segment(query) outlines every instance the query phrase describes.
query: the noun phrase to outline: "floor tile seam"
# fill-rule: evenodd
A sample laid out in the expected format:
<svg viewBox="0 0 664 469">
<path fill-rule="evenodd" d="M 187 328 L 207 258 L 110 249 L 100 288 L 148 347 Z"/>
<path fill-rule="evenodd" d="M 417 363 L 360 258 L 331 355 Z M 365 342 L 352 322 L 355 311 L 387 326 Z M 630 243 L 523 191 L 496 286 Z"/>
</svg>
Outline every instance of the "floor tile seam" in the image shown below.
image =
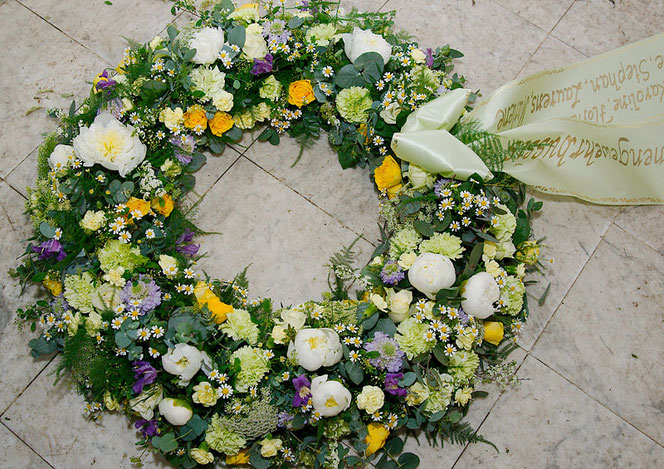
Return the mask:
<svg viewBox="0 0 664 469">
<path fill-rule="evenodd" d="M 624 228 L 620 225 L 614 222 L 610 224 L 625 233 L 636 241 L 642 244 L 647 248 L 653 251 L 656 256 L 662 258 L 664 256 L 659 250 L 652 246 L 642 239 L 638 237 L 630 231 Z M 652 268 L 664 276 L 664 271 L 655 265 L 651 265 Z M 615 247 L 612 242 L 604 241 L 608 244 L 613 247 Z"/>
<path fill-rule="evenodd" d="M 544 361 L 535 354 L 531 354 L 531 356 L 543 365 L 580 391 L 593 401 L 597 403 L 641 434 L 656 444 L 664 449 L 664 443 L 661 443 L 651 436 L 645 431 L 641 429 L 608 405 L 602 402 L 558 370 Z"/>
<path fill-rule="evenodd" d="M 242 157 L 273 178 L 280 184 L 293 192 L 323 213 L 331 218 L 342 227 L 350 231 L 371 245 L 375 247 L 376 244 L 366 239 L 364 233 L 359 232 L 351 227 L 348 226 L 331 213 L 321 207 L 312 200 L 301 193 L 297 190 L 278 178 L 249 157 L 248 155 L 242 155 Z"/>
<path fill-rule="evenodd" d="M 222 172 L 220 176 L 215 179 L 208 189 L 207 189 L 200 195 L 192 190 L 194 195 L 198 196 L 198 200 L 190 207 L 186 209 L 185 215 L 187 215 L 193 210 L 201 203 L 203 199 L 210 191 L 223 177 L 239 160 L 243 156 L 238 153 L 233 162 Z M 205 165 L 202 167 L 205 168 Z"/>
<path fill-rule="evenodd" d="M 548 32 L 540 26 L 536 24 L 532 21 L 526 18 L 519 13 L 512 10 L 506 6 L 499 3 L 495 0 L 490 1 L 495 5 L 512 14 L 513 14 L 543 32 L 548 34 Z M 563 15 L 558 19 L 558 23 L 562 17 L 567 11 L 567 9 Z"/>
<path fill-rule="evenodd" d="M 5 409 L 0 412 L 0 418 L 4 416 L 7 412 L 20 398 L 25 392 L 35 381 L 53 361 L 58 356 L 59 352 L 50 359 L 48 361 L 21 391 L 15 396 L 11 402 Z"/>
<path fill-rule="evenodd" d="M 662 252 L 648 242 L 647 240 L 639 238 L 637 235 L 627 228 L 623 226 L 623 225 L 616 221 L 617 215 L 612 222 L 612 224 L 623 231 L 627 233 L 634 238 L 656 252 L 659 256 L 663 256 Z"/>
<path fill-rule="evenodd" d="M 17 169 L 30 155 L 38 149 L 40 145 L 37 145 L 15 164 L 9 170 L 3 178 L 4 178 L 5 182 L 8 182 L 7 179 L 11 173 Z"/>
<path fill-rule="evenodd" d="M 535 55 L 540 49 L 548 37 L 550 37 L 549 33 L 546 33 L 544 38 L 526 61 L 524 63 L 517 73 L 514 75 L 513 80 L 515 80 L 531 61 Z"/>
<path fill-rule="evenodd" d="M 95 51 L 81 42 L 76 39 L 72 37 L 56 25 L 45 18 L 38 13 L 27 6 L 20 1 L 22 0 L 16 0 L 16 2 L 39 18 L 54 28 L 61 33 L 70 40 L 74 42 L 82 47 L 94 55 L 107 65 L 107 66 L 112 68 L 111 61 L 99 54 Z"/>
<path fill-rule="evenodd" d="M 16 433 L 7 425 L 4 422 L 0 421 L 0 424 L 4 427 L 13 435 L 20 441 L 25 445 L 36 455 L 50 467 L 54 469 L 56 468 L 52 465 L 40 454 L 27 442 Z"/>
<path fill-rule="evenodd" d="M 486 414 L 478 426 L 475 432 L 477 434 L 479 434 L 481 428 L 484 423 L 498 403 L 507 392 L 514 392 L 517 390 L 514 387 L 502 390 L 501 390 L 498 397 L 494 403 L 490 407 Z M 515 370 L 514 375 L 516 376 L 521 368 L 525 364 L 526 360 L 530 354 L 530 351 L 529 351 L 520 347 L 525 353 L 523 360 L 518 365 Z M 472 443 L 467 443 L 453 464 L 450 469 L 454 469 L 457 464 L 460 460 L 467 449 Z"/>
</svg>

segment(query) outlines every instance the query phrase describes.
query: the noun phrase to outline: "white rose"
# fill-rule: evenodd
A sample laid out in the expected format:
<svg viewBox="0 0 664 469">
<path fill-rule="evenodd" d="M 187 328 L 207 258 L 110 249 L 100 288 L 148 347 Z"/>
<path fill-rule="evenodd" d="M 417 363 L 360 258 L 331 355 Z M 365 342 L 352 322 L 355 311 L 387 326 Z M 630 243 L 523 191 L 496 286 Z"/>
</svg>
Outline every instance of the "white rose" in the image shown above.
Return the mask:
<svg viewBox="0 0 664 469">
<path fill-rule="evenodd" d="M 68 145 L 58 144 L 54 149 L 48 159 L 49 167 L 52 169 L 59 170 L 63 169 L 67 167 L 70 160 L 74 153 L 72 146 Z"/>
<path fill-rule="evenodd" d="M 285 327 L 290 326 L 297 330 L 299 330 L 303 328 L 306 320 L 306 316 L 303 312 L 292 309 L 285 309 L 281 311 L 281 318 Z"/>
<path fill-rule="evenodd" d="M 295 357 L 299 365 L 309 371 L 314 371 L 318 369 L 322 366 L 330 366 L 339 362 L 343 355 L 342 349 L 338 334 L 331 329 L 325 328 L 319 329 L 303 329 L 297 332 L 294 342 L 289 343 L 288 354 L 289 357 Z"/>
<path fill-rule="evenodd" d="M 106 217 L 104 211 L 96 211 L 88 210 L 85 214 L 83 218 L 79 223 L 82 228 L 92 231 L 96 231 L 105 225 L 106 221 Z"/>
<path fill-rule="evenodd" d="M 267 44 L 262 34 L 262 27 L 256 23 L 251 23 L 246 29 L 246 34 L 245 43 L 242 49 L 245 57 L 250 60 L 257 59 L 262 59 L 268 52 Z"/>
<path fill-rule="evenodd" d="M 203 357 L 200 351 L 196 348 L 187 344 L 179 343 L 173 349 L 169 349 L 167 353 L 162 356 L 162 365 L 165 371 L 169 373 L 180 377 L 180 385 L 186 386 L 189 382 L 199 370 L 201 366 Z"/>
<path fill-rule="evenodd" d="M 163 38 L 162 38 L 158 35 L 156 35 L 149 44 L 150 48 L 154 50 L 158 49 L 158 48 L 161 44 L 163 42 Z"/>
<path fill-rule="evenodd" d="M 429 299 L 434 299 L 436 294 L 439 290 L 451 287 L 454 283 L 456 279 L 454 267 L 451 261 L 447 256 L 431 253 L 424 253 L 419 255 L 411 267 L 408 272 L 408 278 L 412 286 L 426 295 Z"/>
<path fill-rule="evenodd" d="M 212 97 L 212 102 L 215 107 L 220 111 L 225 112 L 229 112 L 233 107 L 233 94 L 230 93 L 222 89 L 221 91 L 214 93 Z"/>
<path fill-rule="evenodd" d="M 110 113 L 105 112 L 98 115 L 89 128 L 81 127 L 79 135 L 72 141 L 75 154 L 82 161 L 84 166 L 89 167 L 95 164 L 100 164 L 108 169 L 118 171 L 121 177 L 125 176 L 142 162 L 146 155 L 147 147 L 134 134 L 134 127 L 130 125 L 125 126 Z"/>
<path fill-rule="evenodd" d="M 286 327 L 280 324 L 278 324 L 273 327 L 271 334 L 272 339 L 273 339 L 276 344 L 284 344 L 287 336 L 286 333 Z"/>
<path fill-rule="evenodd" d="M 426 55 L 422 50 L 418 49 L 414 49 L 410 54 L 412 58 L 417 64 L 421 64 L 425 62 L 426 58 Z"/>
<path fill-rule="evenodd" d="M 196 63 L 205 65 L 214 63 L 219 58 L 219 54 L 224 44 L 224 32 L 222 29 L 209 27 L 205 27 L 196 33 L 189 43 L 189 48 L 196 49 L 196 53 L 192 60 Z"/>
<path fill-rule="evenodd" d="M 397 263 L 402 269 L 406 270 L 410 269 L 413 264 L 417 258 L 416 254 L 412 252 L 407 252 L 409 253 L 405 253 L 401 254 Z"/>
<path fill-rule="evenodd" d="M 193 415 L 192 407 L 185 401 L 179 399 L 165 398 L 159 403 L 159 413 L 171 424 L 177 426 L 185 425 L 191 418 Z"/>
<path fill-rule="evenodd" d="M 406 174 L 412 185 L 413 189 L 432 188 L 435 180 L 435 176 L 431 173 L 416 165 L 411 163 L 408 170 Z"/>
<path fill-rule="evenodd" d="M 384 394 L 381 388 L 374 386 L 364 386 L 361 393 L 356 397 L 357 408 L 364 410 L 369 414 L 372 414 L 378 411 L 384 404 Z"/>
<path fill-rule="evenodd" d="M 122 303 L 119 293 L 120 293 L 121 289 L 109 283 L 105 283 L 95 289 L 91 295 L 91 301 L 94 307 L 100 312 L 112 310 Z"/>
<path fill-rule="evenodd" d="M 143 419 L 148 420 L 152 419 L 156 406 L 161 402 L 163 395 L 162 385 L 156 384 L 151 386 L 144 388 L 140 395 L 130 400 L 129 403 L 130 409 L 136 411 Z"/>
<path fill-rule="evenodd" d="M 474 275 L 467 281 L 460 294 L 466 299 L 461 302 L 462 309 L 468 314 L 478 319 L 484 319 L 492 315 L 495 311 L 494 303 L 500 299 L 500 289 L 492 275 L 487 272 L 481 272 Z"/>
<path fill-rule="evenodd" d="M 401 105 L 397 102 L 392 102 L 379 113 L 380 117 L 388 124 L 392 125 L 396 123 L 396 119 L 401 111 Z"/>
<path fill-rule="evenodd" d="M 369 30 L 365 30 L 355 27 L 352 33 L 346 33 L 341 35 L 344 42 L 344 50 L 349 59 L 354 63 L 358 57 L 367 52 L 376 52 L 381 55 L 385 64 L 391 59 L 392 47 L 382 36 L 375 34 Z"/>
<path fill-rule="evenodd" d="M 377 294 L 371 294 L 369 298 L 372 303 L 381 311 L 385 312 L 387 310 L 388 306 L 387 302 L 379 295 Z"/>
<path fill-rule="evenodd" d="M 411 290 L 401 290 L 396 294 L 392 288 L 386 288 L 387 296 L 387 301 L 389 305 L 389 316 L 395 323 L 399 323 L 408 317 L 409 310 L 413 297 Z"/>
<path fill-rule="evenodd" d="M 343 386 L 339 381 L 327 381 L 327 375 L 323 375 L 317 377 L 312 380 L 311 391 L 313 408 L 323 417 L 332 417 L 347 409 L 350 405 L 352 398 L 350 391 Z"/>
<path fill-rule="evenodd" d="M 515 246 L 508 238 L 506 241 L 502 241 L 497 246 L 496 254 L 494 259 L 501 260 L 505 258 L 512 258 L 516 250 Z"/>
<path fill-rule="evenodd" d="M 162 270 L 165 275 L 169 277 L 173 277 L 178 273 L 177 260 L 171 256 L 165 255 L 163 254 L 159 256 L 158 263 Z"/>
<path fill-rule="evenodd" d="M 261 456 L 267 458 L 276 456 L 283 446 L 282 440 L 278 439 L 266 438 L 259 442 L 259 445 L 261 445 Z"/>
</svg>

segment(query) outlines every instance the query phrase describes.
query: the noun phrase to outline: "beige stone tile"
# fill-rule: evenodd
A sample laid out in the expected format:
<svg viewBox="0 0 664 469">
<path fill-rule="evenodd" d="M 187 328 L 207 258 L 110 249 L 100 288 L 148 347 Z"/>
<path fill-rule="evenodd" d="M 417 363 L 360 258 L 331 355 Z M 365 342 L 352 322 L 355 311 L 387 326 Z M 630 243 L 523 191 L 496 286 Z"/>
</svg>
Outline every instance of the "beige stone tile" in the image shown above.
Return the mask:
<svg viewBox="0 0 664 469">
<path fill-rule="evenodd" d="M 664 258 L 621 228 L 612 225 L 564 301 L 534 347 L 532 353 L 593 397 L 658 442 L 664 443 L 662 385 L 664 381 L 664 369 L 660 362 L 664 354 L 662 307 L 664 303 Z"/>
<path fill-rule="evenodd" d="M 282 182 L 312 202 L 358 234 L 362 234 L 369 242 L 374 242 L 381 237 L 378 227 L 378 197 L 370 177 L 369 170 L 365 168 L 342 169 L 338 161 L 337 153 L 331 149 L 324 133 L 311 148 L 305 150 L 296 165 L 292 166 L 297 159 L 300 149 L 296 141 L 288 137 L 283 138 L 277 147 L 265 142 L 257 142 L 244 154 Z"/>
<path fill-rule="evenodd" d="M 27 155 L 39 145 L 43 133 L 55 129 L 57 122 L 47 117 L 45 111 L 49 108 L 68 108 L 72 98 L 63 96 L 72 93 L 76 98 L 89 94 L 90 84 L 85 81 L 89 81 L 106 66 L 101 59 L 70 39 L 14 0 L 2 5 L 0 15 L 0 44 L 12 46 L 4 47 L 0 55 L 3 65 L 0 69 L 0 107 L 3 111 L 0 117 L 0 177 L 4 177 Z M 27 111 L 37 106 L 42 108 L 26 115 Z"/>
<path fill-rule="evenodd" d="M 614 222 L 625 230 L 631 233 L 636 237 L 658 251 L 660 255 L 664 255 L 664 240 L 661 235 L 664 231 L 664 209 L 660 206 L 642 206 L 638 207 L 624 207 L 622 212 L 616 218 Z"/>
<path fill-rule="evenodd" d="M 10 432 L 4 425 L 0 425 L 0 446 L 3 450 L 0 454 L 0 466 L 4 468 L 22 468 L 39 469 L 53 467 L 48 464 L 23 442 Z"/>
<path fill-rule="evenodd" d="M 538 1 L 534 2 L 531 0 L 493 0 L 497 3 L 501 5 L 544 30 L 548 32 L 552 29 L 563 16 L 574 0 L 556 0 Z"/>
<path fill-rule="evenodd" d="M 503 7 L 492 2 L 478 1 L 474 3 L 454 0 L 405 2 L 391 0 L 381 9 L 386 10 L 396 9 L 397 13 L 395 24 L 395 29 L 403 29 L 412 34 L 420 40 L 420 46 L 434 48 L 447 44 L 465 54 L 464 58 L 458 60 L 455 70 L 465 75 L 468 81 L 467 86 L 473 89 L 480 89 L 486 95 L 515 76 L 545 38 L 547 33 Z"/>
<path fill-rule="evenodd" d="M 19 163 L 7 176 L 5 180 L 12 188 L 20 193 L 23 197 L 27 197 L 27 192 L 26 188 L 33 186 L 37 176 L 37 157 L 38 151 L 34 150 Z"/>
<path fill-rule="evenodd" d="M 101 56 L 114 67 L 122 58 L 127 43 L 124 37 L 141 42 L 149 41 L 169 22 L 175 20 L 170 11 L 171 3 L 159 0 L 113 0 L 111 5 L 100 2 L 93 4 L 85 0 L 71 0 L 64 2 L 57 0 L 23 0 L 23 4 L 54 25 L 63 32 Z"/>
<path fill-rule="evenodd" d="M 205 231 L 222 233 L 209 235 L 202 239 L 202 249 L 209 256 L 200 261 L 200 267 L 213 277 L 231 279 L 249 264 L 250 296 L 270 296 L 276 303 L 292 304 L 312 299 L 320 299 L 320 294 L 327 289 L 327 271 L 323 266 L 332 254 L 353 241 L 357 236 L 287 187 L 243 157 L 228 172 L 205 196 L 198 208 L 197 225 Z M 363 240 L 359 240 L 356 245 L 359 262 L 366 261 L 373 248 Z"/>
<path fill-rule="evenodd" d="M 576 50 L 555 38 L 549 35 L 535 53 L 528 61 L 518 75 L 517 78 L 524 78 L 530 75 L 541 71 L 564 66 L 586 59 L 587 57 Z"/>
<path fill-rule="evenodd" d="M 552 32 L 554 36 L 588 56 L 594 56 L 662 32 L 662 19 L 664 15 L 664 1 L 658 0 L 620 0 L 613 2 L 602 0 L 585 0 L 575 2 Z"/>
<path fill-rule="evenodd" d="M 536 199 L 544 202 L 543 209 L 533 218 L 533 236 L 537 239 L 542 239 L 545 246 L 541 251 L 542 262 L 544 266 L 542 275 L 536 273 L 528 276 L 528 279 L 537 280 L 537 284 L 528 286 L 530 314 L 519 344 L 527 349 L 531 347 L 566 294 L 599 243 L 601 238 L 620 208 L 595 205 L 571 198 L 530 192 Z M 537 304 L 550 283 L 549 291 L 542 305 Z M 554 264 L 545 261 L 553 257 Z"/>
<path fill-rule="evenodd" d="M 631 426 L 534 358 L 529 356 L 519 371 L 518 376 L 525 379 L 516 391 L 507 392 L 502 395 L 479 430 L 497 445 L 499 453 L 487 445 L 469 445 L 454 467 L 458 469 L 487 467 L 506 468 L 557 468 L 561 467 L 578 468 L 657 467 L 664 456 L 664 449 Z"/>
<path fill-rule="evenodd" d="M 412 439 L 408 440 L 405 445 L 404 451 L 409 451 L 417 454 L 420 458 L 420 468 L 452 468 L 466 446 L 454 444 L 447 441 L 441 446 L 431 447 L 423 436 L 418 444 L 418 440 Z M 483 390 L 489 392 L 489 396 L 485 398 L 471 401 L 469 410 L 464 420 L 468 422 L 473 428 L 478 429 L 486 417 L 489 413 L 501 394 L 500 388 L 493 384 L 481 384 L 477 386 L 477 390 Z M 526 352 L 521 349 L 516 349 L 509 357 L 508 361 L 515 361 L 517 364 L 517 369 L 521 365 L 526 357 Z M 492 435 L 479 431 L 478 433 L 490 441 L 492 440 Z M 506 393 L 515 392 L 509 388 Z M 484 444 L 480 443 L 479 446 L 484 447 Z M 489 445 L 487 448 L 492 449 Z"/>
<path fill-rule="evenodd" d="M 132 468 L 130 458 L 142 455 L 142 450 L 133 444 L 141 438 L 128 418 L 118 413 L 105 413 L 100 424 L 94 423 L 84 415 L 85 400 L 63 379 L 54 385 L 56 368 L 58 359 L 56 359 L 46 369 L 9 409 L 3 416 L 3 423 L 54 467 L 71 469 L 96 468 Z M 144 467 L 155 468 L 171 468 L 148 451 L 143 456 Z"/>
<path fill-rule="evenodd" d="M 0 375 L 0 415 L 46 365 L 51 357 L 46 357 L 35 360 L 30 354 L 28 342 L 37 335 L 30 332 L 28 326 L 19 330 L 15 323 L 17 309 L 36 299 L 40 292 L 35 288 L 28 289 L 23 295 L 19 296 L 21 289 L 18 281 L 9 276 L 9 270 L 17 267 L 20 261 L 17 259 L 25 249 L 25 239 L 31 236 L 32 230 L 26 216 L 22 214 L 24 199 L 4 182 L 0 182 L 0 367 L 3 371 Z"/>
</svg>

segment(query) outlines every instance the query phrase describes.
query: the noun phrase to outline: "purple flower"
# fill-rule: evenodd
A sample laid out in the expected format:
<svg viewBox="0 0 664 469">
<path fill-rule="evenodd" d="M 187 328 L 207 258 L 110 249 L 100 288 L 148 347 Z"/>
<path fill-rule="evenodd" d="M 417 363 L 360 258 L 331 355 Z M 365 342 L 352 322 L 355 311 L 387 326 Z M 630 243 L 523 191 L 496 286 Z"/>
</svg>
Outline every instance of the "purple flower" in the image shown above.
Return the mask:
<svg viewBox="0 0 664 469">
<path fill-rule="evenodd" d="M 114 87 L 117 83 L 112 79 L 108 76 L 108 72 L 109 71 L 105 70 L 97 77 L 95 85 L 96 90 L 99 91 L 105 90 Z"/>
<path fill-rule="evenodd" d="M 278 413 L 278 420 L 277 422 L 278 428 L 283 428 L 288 427 L 291 421 L 293 420 L 294 416 L 291 414 L 285 411 Z"/>
<path fill-rule="evenodd" d="M 157 420 L 150 420 L 140 419 L 135 422 L 135 428 L 139 430 L 142 434 L 143 438 L 151 437 L 156 435 L 158 431 L 157 424 L 158 424 Z"/>
<path fill-rule="evenodd" d="M 458 318 L 460 322 L 460 323 L 465 325 L 468 324 L 469 320 L 468 314 L 465 312 L 461 306 L 459 306 L 458 309 Z"/>
<path fill-rule="evenodd" d="M 201 245 L 196 245 L 192 243 L 193 238 L 194 234 L 189 228 L 185 228 L 184 232 L 180 235 L 176 241 L 176 250 L 182 254 L 188 256 L 193 257 L 198 251 Z"/>
<path fill-rule="evenodd" d="M 374 332 L 374 339 L 364 345 L 364 349 L 370 352 L 374 351 L 379 352 L 380 356 L 369 360 L 372 365 L 378 368 L 385 369 L 390 372 L 398 372 L 403 366 L 402 360 L 404 356 L 404 352 L 400 349 L 396 340 L 381 332 Z"/>
<path fill-rule="evenodd" d="M 426 53 L 426 63 L 427 67 L 432 68 L 434 63 L 433 52 L 431 48 L 427 48 Z"/>
<path fill-rule="evenodd" d="M 124 107 L 121 99 L 116 97 L 108 101 L 102 106 L 98 108 L 97 114 L 104 112 L 108 112 L 112 114 L 115 118 L 119 120 L 122 116 L 122 111 Z"/>
<path fill-rule="evenodd" d="M 134 394 L 139 394 L 143 391 L 143 387 L 146 385 L 152 384 L 156 379 L 158 372 L 155 368 L 151 366 L 149 362 L 145 361 L 132 361 L 135 382 L 132 387 Z"/>
<path fill-rule="evenodd" d="M 63 260 L 66 256 L 61 244 L 58 240 L 54 239 L 50 239 L 43 242 L 37 246 L 30 246 L 34 253 L 39 253 L 39 259 L 42 260 L 49 259 L 55 257 L 57 261 Z"/>
<path fill-rule="evenodd" d="M 170 142 L 175 146 L 174 153 L 175 157 L 183 164 L 186 165 L 190 163 L 192 159 L 192 155 L 196 147 L 196 143 L 194 137 L 190 135 L 183 135 L 179 137 L 171 137 Z"/>
<path fill-rule="evenodd" d="M 403 379 L 404 375 L 401 371 L 397 373 L 387 373 L 386 376 L 384 386 L 385 384 L 385 391 L 393 395 L 401 397 L 405 397 L 408 393 L 406 389 L 398 386 L 399 381 Z"/>
<path fill-rule="evenodd" d="M 301 407 L 307 404 L 311 395 L 310 387 L 311 383 L 304 374 L 303 374 L 292 380 L 296 392 L 294 396 L 292 405 L 295 407 Z"/>
<path fill-rule="evenodd" d="M 256 76 L 262 74 L 266 73 L 270 73 L 273 69 L 273 56 L 268 52 L 263 59 L 257 59 L 259 58 L 254 59 L 254 65 L 250 73 Z"/>
<path fill-rule="evenodd" d="M 140 301 L 138 306 L 141 316 L 153 310 L 160 305 L 162 300 L 160 288 L 153 279 L 145 275 L 141 274 L 137 281 L 128 281 L 120 294 L 120 298 L 125 304 L 136 300 Z"/>
<path fill-rule="evenodd" d="M 437 180 L 434 184 L 434 192 L 437 197 L 442 198 L 442 192 L 445 188 L 447 184 L 452 180 L 447 178 L 442 178 Z"/>
<path fill-rule="evenodd" d="M 291 36 L 291 32 L 287 29 L 285 21 L 280 19 L 276 19 L 271 21 L 267 21 L 263 26 L 263 34 L 266 39 L 270 42 L 275 42 L 278 44 L 287 43 Z"/>
<path fill-rule="evenodd" d="M 396 261 L 388 261 L 384 266 L 380 274 L 382 280 L 385 285 L 392 286 L 396 285 L 405 278 L 405 273 L 399 266 Z"/>
</svg>

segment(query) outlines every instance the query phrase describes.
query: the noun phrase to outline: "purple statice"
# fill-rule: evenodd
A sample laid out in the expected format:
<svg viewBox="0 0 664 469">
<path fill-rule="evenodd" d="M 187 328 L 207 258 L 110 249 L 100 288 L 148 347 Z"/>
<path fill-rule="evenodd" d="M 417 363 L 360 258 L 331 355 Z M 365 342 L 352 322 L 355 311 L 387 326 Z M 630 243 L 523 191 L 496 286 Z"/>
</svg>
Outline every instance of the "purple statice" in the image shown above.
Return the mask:
<svg viewBox="0 0 664 469">
<path fill-rule="evenodd" d="M 464 325 L 468 324 L 469 320 L 469 316 L 468 315 L 463 309 L 460 305 L 458 308 L 458 319 L 460 323 Z"/>
<path fill-rule="evenodd" d="M 32 251 L 39 254 L 39 259 L 42 260 L 50 259 L 55 257 L 57 261 L 63 260 L 66 256 L 66 254 L 62 247 L 61 243 L 55 239 L 50 239 L 43 242 L 37 246 L 31 246 Z"/>
<path fill-rule="evenodd" d="M 447 184 L 452 180 L 447 178 L 446 178 L 442 178 L 437 180 L 434 184 L 434 191 L 435 195 L 439 198 L 442 198 L 442 192 L 445 188 Z"/>
<path fill-rule="evenodd" d="M 97 83 L 95 85 L 95 89 L 98 91 L 106 90 L 110 91 L 117 84 L 114 80 L 109 77 L 107 70 L 104 70 L 98 77 Z"/>
<path fill-rule="evenodd" d="M 301 407 L 307 405 L 308 401 L 311 396 L 311 389 L 310 391 L 311 383 L 304 374 L 302 374 L 292 380 L 293 384 L 295 388 L 295 392 L 292 403 L 293 407 Z"/>
<path fill-rule="evenodd" d="M 271 21 L 267 21 L 263 26 L 263 34 L 266 39 L 270 42 L 274 42 L 278 44 L 287 43 L 291 36 L 291 32 L 287 29 L 285 21 L 280 19 L 276 19 Z"/>
<path fill-rule="evenodd" d="M 103 112 L 107 112 L 113 115 L 116 119 L 120 120 L 122 116 L 122 111 L 124 107 L 121 99 L 116 97 L 105 102 L 103 106 L 99 107 L 97 114 L 99 114 Z"/>
<path fill-rule="evenodd" d="M 401 397 L 405 397 L 409 392 L 404 388 L 399 386 L 399 381 L 403 379 L 404 375 L 402 371 L 397 373 L 387 373 L 384 384 L 385 391 L 393 395 Z"/>
<path fill-rule="evenodd" d="M 426 65 L 428 68 L 432 68 L 434 63 L 433 51 L 431 48 L 427 48 L 426 53 Z"/>
<path fill-rule="evenodd" d="M 277 424 L 278 428 L 285 428 L 290 426 L 290 422 L 293 420 L 294 416 L 288 412 L 284 411 L 278 414 L 277 419 L 278 417 Z"/>
<path fill-rule="evenodd" d="M 314 6 L 310 6 L 310 1 L 306 0 L 303 0 L 299 6 L 296 7 L 302 12 L 306 12 L 307 11 L 314 15 L 318 13 L 318 8 Z"/>
<path fill-rule="evenodd" d="M 190 163 L 192 159 L 192 155 L 196 148 L 196 142 L 194 137 L 190 135 L 184 135 L 180 136 L 173 137 L 169 140 L 174 146 L 174 154 L 180 163 L 186 165 Z"/>
<path fill-rule="evenodd" d="M 198 251 L 200 247 L 200 244 L 198 245 L 192 243 L 193 238 L 195 234 L 189 228 L 185 228 L 184 232 L 180 235 L 176 241 L 176 250 L 182 254 L 191 257 L 195 255 Z"/>
<path fill-rule="evenodd" d="M 135 422 L 135 428 L 139 430 L 144 438 L 155 436 L 158 432 L 158 421 L 153 419 L 154 420 L 150 420 L 140 419 Z"/>
<path fill-rule="evenodd" d="M 261 74 L 268 73 L 272 72 L 273 68 L 273 58 L 272 54 L 268 53 L 261 59 L 255 58 L 253 63 L 254 63 L 253 67 L 250 73 L 256 76 Z"/>
<path fill-rule="evenodd" d="M 138 395 L 142 392 L 144 386 L 152 384 L 156 379 L 158 372 L 155 368 L 151 366 L 149 362 L 145 361 L 132 361 L 135 382 L 132 388 L 134 393 Z"/>
<path fill-rule="evenodd" d="M 391 287 L 396 285 L 405 278 L 405 272 L 401 268 L 396 261 L 388 261 L 384 266 L 381 271 L 380 276 L 384 284 Z"/>
<path fill-rule="evenodd" d="M 160 288 L 151 277 L 141 274 L 137 280 L 133 281 L 128 281 L 120 294 L 120 298 L 123 303 L 128 304 L 133 301 L 139 301 L 138 307 L 141 316 L 153 310 L 161 304 L 162 298 Z"/>
<path fill-rule="evenodd" d="M 379 352 L 380 356 L 369 360 L 372 365 L 378 368 L 386 370 L 390 372 L 398 372 L 403 366 L 402 360 L 404 356 L 404 352 L 399 347 L 397 341 L 386 334 L 382 332 L 374 332 L 374 339 L 370 342 L 364 344 L 364 349 L 370 352 L 375 351 Z"/>
</svg>

